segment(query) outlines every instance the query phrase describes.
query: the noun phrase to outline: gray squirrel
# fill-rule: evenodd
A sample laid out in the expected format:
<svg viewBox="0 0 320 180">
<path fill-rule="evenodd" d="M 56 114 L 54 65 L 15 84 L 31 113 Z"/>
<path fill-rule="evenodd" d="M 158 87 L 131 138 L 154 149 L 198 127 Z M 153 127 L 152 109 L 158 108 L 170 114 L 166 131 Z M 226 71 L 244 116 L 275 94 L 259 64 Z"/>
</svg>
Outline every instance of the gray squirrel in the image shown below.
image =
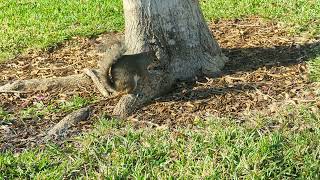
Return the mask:
<svg viewBox="0 0 320 180">
<path fill-rule="evenodd" d="M 144 52 L 136 54 L 125 54 L 127 48 L 120 41 L 107 50 L 104 50 L 102 58 L 98 63 L 99 67 L 100 80 L 102 84 L 108 92 L 117 92 L 120 94 L 125 94 L 132 93 L 136 88 L 139 80 L 146 80 L 149 76 L 148 66 L 154 61 L 156 57 L 153 51 L 148 52 Z"/>
</svg>

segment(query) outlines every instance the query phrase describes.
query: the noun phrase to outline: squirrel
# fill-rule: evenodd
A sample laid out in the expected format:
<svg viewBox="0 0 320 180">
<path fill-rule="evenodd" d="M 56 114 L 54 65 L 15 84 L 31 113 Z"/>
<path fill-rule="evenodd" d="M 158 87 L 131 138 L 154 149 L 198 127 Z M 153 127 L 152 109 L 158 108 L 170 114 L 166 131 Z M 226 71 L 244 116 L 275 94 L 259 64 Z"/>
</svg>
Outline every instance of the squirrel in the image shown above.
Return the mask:
<svg viewBox="0 0 320 180">
<path fill-rule="evenodd" d="M 113 93 L 118 91 L 119 95 L 132 93 L 136 89 L 139 79 L 146 80 L 149 76 L 148 66 L 154 61 L 156 57 L 153 51 L 148 52 L 144 52 L 136 54 L 125 54 L 126 50 L 125 46 L 120 42 L 114 45 L 109 49 L 103 52 L 103 58 L 98 62 L 99 67 L 99 71 L 100 80 L 102 84 L 107 91 Z"/>
</svg>

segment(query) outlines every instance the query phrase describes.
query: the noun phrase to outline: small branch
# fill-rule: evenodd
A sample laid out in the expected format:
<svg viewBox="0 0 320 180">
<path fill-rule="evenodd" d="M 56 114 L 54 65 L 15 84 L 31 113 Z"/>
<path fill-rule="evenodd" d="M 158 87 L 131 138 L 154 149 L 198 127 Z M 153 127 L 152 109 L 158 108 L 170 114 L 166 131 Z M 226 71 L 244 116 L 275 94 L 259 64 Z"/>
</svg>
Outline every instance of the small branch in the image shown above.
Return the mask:
<svg viewBox="0 0 320 180">
<path fill-rule="evenodd" d="M 160 125 L 147 121 L 143 121 L 133 118 L 131 118 L 127 119 L 135 123 L 146 124 L 151 125 L 149 126 L 159 128 L 160 126 Z"/>
</svg>

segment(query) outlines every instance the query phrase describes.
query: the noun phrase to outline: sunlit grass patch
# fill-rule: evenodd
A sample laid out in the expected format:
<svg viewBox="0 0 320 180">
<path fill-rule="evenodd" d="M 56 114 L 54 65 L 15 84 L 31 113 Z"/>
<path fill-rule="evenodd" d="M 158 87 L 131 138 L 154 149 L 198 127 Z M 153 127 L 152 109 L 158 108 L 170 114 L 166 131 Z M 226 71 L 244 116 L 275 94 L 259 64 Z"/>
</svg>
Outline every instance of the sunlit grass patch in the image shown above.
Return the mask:
<svg viewBox="0 0 320 180">
<path fill-rule="evenodd" d="M 14 56 L 29 49 L 40 49 L 55 45 L 58 43 L 77 35 L 86 36 L 90 36 L 98 34 L 102 32 L 109 31 L 121 30 L 123 26 L 122 5 L 120 0 L 113 0 L 109 1 L 101 0 L 79 1 L 75 0 L 62 1 L 56 0 L 45 0 L 35 1 L 23 0 L 19 1 L 13 0 L 9 0 L 5 1 L 0 1 L 0 58 L 3 59 L 9 58 Z"/>
<path fill-rule="evenodd" d="M 79 109 L 87 105 L 92 101 L 89 99 L 83 98 L 79 96 L 74 96 L 68 100 L 64 101 L 58 103 L 53 101 L 53 102 L 45 104 L 42 101 L 34 102 L 21 110 L 19 113 L 21 119 L 36 119 L 54 113 L 64 112 L 64 113 Z M 1 116 L 1 110 L 0 112 L 0 118 Z"/>
<path fill-rule="evenodd" d="M 71 0 L 67 1 L 49 0 L 41 0 L 37 1 L 21 0 L 19 1 L 13 0 L 1 1 L 0 2 L 0 59 L 7 59 L 30 49 L 41 49 L 56 45 L 61 42 L 74 36 L 91 36 L 110 31 L 122 31 L 124 26 L 124 20 L 121 0 L 101 0 L 81 1 Z M 318 35 L 320 27 L 319 22 L 320 3 L 317 1 L 308 1 L 304 0 L 300 1 L 293 0 L 285 1 L 274 0 L 270 1 L 260 0 L 242 0 L 238 1 L 228 0 L 224 1 L 220 0 L 207 0 L 200 3 L 207 20 L 210 21 L 214 19 L 231 19 L 252 16 L 258 16 L 280 22 L 294 33 L 307 32 L 312 36 Z"/>
<path fill-rule="evenodd" d="M 311 80 L 320 82 L 320 56 L 314 59 L 309 62 L 310 72 L 310 76 Z"/>
<path fill-rule="evenodd" d="M 193 127 L 171 130 L 164 128 L 135 128 L 131 123 L 123 121 L 102 119 L 96 123 L 95 128 L 89 133 L 74 139 L 73 143 L 65 142 L 63 148 L 49 145 L 43 150 L 29 150 L 18 155 L 7 153 L 0 154 L 0 169 L 2 178 L 52 178 L 56 177 L 73 178 L 99 178 L 103 177 L 122 178 L 197 178 L 229 179 L 240 178 L 268 178 L 281 179 L 285 178 L 318 179 L 320 172 L 320 161 L 319 157 L 320 145 L 320 118 L 319 111 L 315 111 L 315 106 L 310 105 L 298 107 L 294 106 L 282 110 L 272 116 L 262 114 L 253 116 L 243 122 L 239 122 L 225 118 L 210 118 L 197 123 Z"/>
<path fill-rule="evenodd" d="M 294 33 L 308 32 L 311 36 L 319 36 L 320 30 L 320 2 L 316 0 L 306 1 L 308 0 L 271 0 L 267 1 L 263 0 L 244 0 L 236 1 L 230 0 L 224 1 L 218 0 L 207 0 L 201 2 L 203 11 L 207 19 L 230 19 L 246 17 L 254 15 L 264 18 L 273 20 L 280 23 Z"/>
<path fill-rule="evenodd" d="M 312 52 L 315 56 L 315 57 L 311 59 L 308 63 L 310 72 L 310 78 L 312 81 L 316 81 L 320 82 L 320 43 L 319 45 L 315 47 L 315 48 L 311 50 Z"/>
</svg>

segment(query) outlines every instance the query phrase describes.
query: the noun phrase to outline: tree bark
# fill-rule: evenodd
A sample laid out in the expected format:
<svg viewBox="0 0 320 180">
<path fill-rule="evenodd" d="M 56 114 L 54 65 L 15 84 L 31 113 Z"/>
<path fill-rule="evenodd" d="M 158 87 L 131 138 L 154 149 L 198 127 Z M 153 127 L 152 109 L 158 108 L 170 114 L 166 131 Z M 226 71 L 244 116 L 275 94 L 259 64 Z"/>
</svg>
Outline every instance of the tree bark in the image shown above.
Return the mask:
<svg viewBox="0 0 320 180">
<path fill-rule="evenodd" d="M 123 0 L 125 19 L 125 37 L 126 45 L 130 53 L 139 53 L 151 49 L 156 51 L 162 64 L 174 79 L 187 80 L 196 76 L 201 75 L 212 76 L 221 71 L 227 59 L 221 51 L 219 46 L 214 39 L 204 19 L 197 0 Z"/>
<path fill-rule="evenodd" d="M 150 77 L 142 82 L 138 82 L 138 86 L 133 94 L 126 95 L 121 98 L 114 110 L 114 115 L 120 117 L 126 118 L 137 108 L 139 108 L 161 94 L 168 92 L 177 80 L 192 80 L 197 76 L 205 75 L 212 76 L 218 74 L 223 67 L 227 59 L 214 39 L 206 23 L 199 7 L 198 0 L 123 0 L 125 19 L 125 44 L 127 48 L 127 54 L 133 54 L 154 50 L 159 60 L 158 65 L 150 71 Z M 53 88 L 66 86 L 73 87 L 82 84 L 92 83 L 89 78 L 83 74 L 66 77 L 44 79 L 38 79 L 19 81 L 9 84 L 0 87 L 0 92 L 8 92 L 36 90 L 45 90 L 49 88 Z M 100 84 L 98 87 L 103 94 L 107 96 Z M 87 72 L 88 76 L 94 76 L 88 70 Z M 95 84 L 99 84 L 97 79 L 93 79 Z"/>
<path fill-rule="evenodd" d="M 220 72 L 228 58 L 222 53 L 220 48 L 214 39 L 204 19 L 199 6 L 198 0 L 123 0 L 125 20 L 125 42 L 128 54 L 133 54 L 151 50 L 155 51 L 159 61 L 159 69 L 153 73 L 148 82 L 142 84 L 138 91 L 143 96 L 135 96 L 129 95 L 122 97 L 118 104 L 114 110 L 114 114 L 124 117 L 128 116 L 132 111 L 157 96 L 169 90 L 176 80 L 191 80 L 198 76 L 204 75 L 209 76 L 214 76 Z"/>
<path fill-rule="evenodd" d="M 56 88 L 69 87 L 77 87 L 80 85 L 88 85 L 92 84 L 91 80 L 90 79 L 87 75 L 83 74 L 77 74 L 73 75 L 64 77 L 57 77 L 42 79 L 38 79 L 20 80 L 0 86 L 0 93 L 5 92 L 18 92 L 41 91 L 45 91 Z"/>
</svg>

